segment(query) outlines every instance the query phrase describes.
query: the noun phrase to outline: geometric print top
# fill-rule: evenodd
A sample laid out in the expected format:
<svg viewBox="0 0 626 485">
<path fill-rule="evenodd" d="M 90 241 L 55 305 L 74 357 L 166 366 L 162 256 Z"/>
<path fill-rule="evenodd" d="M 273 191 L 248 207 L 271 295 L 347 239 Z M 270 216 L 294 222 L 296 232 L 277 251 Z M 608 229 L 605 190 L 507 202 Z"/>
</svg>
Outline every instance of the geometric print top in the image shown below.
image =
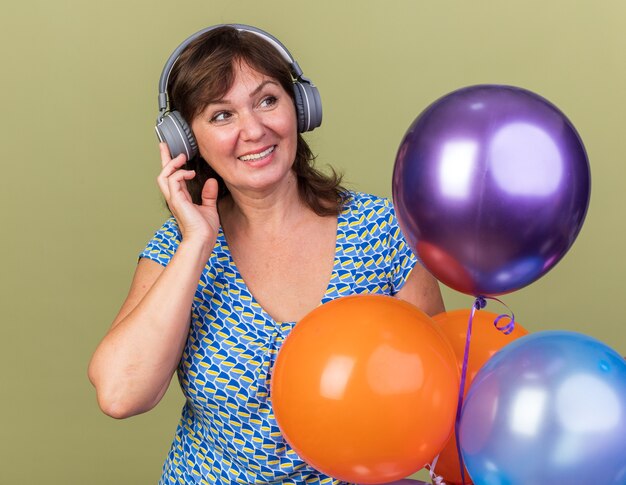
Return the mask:
<svg viewBox="0 0 626 485">
<path fill-rule="evenodd" d="M 186 400 L 171 448 L 166 459 L 159 485 L 222 484 L 338 485 L 345 483 L 320 473 L 305 463 L 284 440 L 274 418 L 269 391 L 271 371 L 280 347 L 296 322 L 275 322 L 254 299 L 234 264 L 223 233 L 220 229 L 213 251 L 202 273 L 193 301 L 189 336 L 178 369 L 178 378 Z M 394 295 L 402 287 L 417 261 L 401 233 L 390 200 L 353 191 L 338 219 L 334 267 L 322 303 L 344 296 L 356 294 L 377 294 Z M 181 236 L 175 219 L 171 216 L 158 231 L 140 255 L 166 266 L 177 249 Z"/>
</svg>

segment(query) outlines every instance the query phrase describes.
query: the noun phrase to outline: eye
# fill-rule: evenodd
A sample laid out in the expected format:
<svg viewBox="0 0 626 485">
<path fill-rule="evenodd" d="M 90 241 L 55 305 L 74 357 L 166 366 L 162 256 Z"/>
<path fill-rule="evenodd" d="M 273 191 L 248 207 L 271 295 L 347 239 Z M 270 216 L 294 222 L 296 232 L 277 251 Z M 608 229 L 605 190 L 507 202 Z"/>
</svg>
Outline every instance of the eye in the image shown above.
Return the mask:
<svg viewBox="0 0 626 485">
<path fill-rule="evenodd" d="M 229 120 L 232 115 L 230 112 L 226 111 L 220 111 L 216 113 L 210 118 L 210 123 L 222 123 Z"/>
<path fill-rule="evenodd" d="M 278 102 L 278 98 L 276 96 L 270 95 L 265 97 L 261 100 L 260 106 L 266 108 L 272 107 L 273 106 Z"/>
</svg>

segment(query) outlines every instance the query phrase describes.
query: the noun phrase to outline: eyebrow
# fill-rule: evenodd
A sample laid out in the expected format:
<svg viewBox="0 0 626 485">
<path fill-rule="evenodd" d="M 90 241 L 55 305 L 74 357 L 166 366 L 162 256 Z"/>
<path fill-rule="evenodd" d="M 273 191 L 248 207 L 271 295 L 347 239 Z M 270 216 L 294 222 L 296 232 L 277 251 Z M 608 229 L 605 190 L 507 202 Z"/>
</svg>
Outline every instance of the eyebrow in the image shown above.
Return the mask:
<svg viewBox="0 0 626 485">
<path fill-rule="evenodd" d="M 271 84 L 278 86 L 280 85 L 274 80 L 269 79 L 262 82 L 250 93 L 249 97 L 251 98 L 257 95 L 261 91 L 263 90 L 266 85 Z M 231 101 L 223 98 L 215 100 L 209 102 L 207 106 L 213 104 L 231 104 Z"/>
</svg>

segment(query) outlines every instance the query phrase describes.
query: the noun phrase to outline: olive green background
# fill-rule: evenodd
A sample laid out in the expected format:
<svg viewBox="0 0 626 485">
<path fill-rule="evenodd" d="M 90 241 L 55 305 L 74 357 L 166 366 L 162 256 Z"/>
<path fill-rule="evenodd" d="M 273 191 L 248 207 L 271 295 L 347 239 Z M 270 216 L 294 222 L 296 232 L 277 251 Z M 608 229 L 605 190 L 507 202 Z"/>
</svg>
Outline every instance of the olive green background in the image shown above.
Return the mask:
<svg viewBox="0 0 626 485">
<path fill-rule="evenodd" d="M 181 40 L 205 26 L 225 22 L 250 23 L 269 31 L 283 41 L 321 91 L 324 108 L 324 126 L 307 136 L 320 162 L 341 169 L 349 187 L 388 196 L 396 148 L 409 124 L 433 100 L 455 89 L 476 83 L 503 83 L 525 87 L 546 97 L 562 109 L 577 127 L 588 151 L 592 172 L 592 199 L 585 225 L 574 246 L 554 270 L 530 286 L 503 298 L 528 330 L 567 329 L 593 335 L 626 354 L 624 302 L 626 173 L 626 3 L 621 1 L 432 1 L 410 0 L 374 1 L 150 1 L 28 0 L 4 4 L 0 21 L 2 157 L 0 194 L 4 216 L 0 238 L 2 319 L 0 334 L 0 484 L 155 484 L 177 422 L 182 399 L 176 384 L 152 413 L 119 422 L 100 414 L 86 372 L 88 360 L 125 296 L 139 251 L 166 215 L 155 183 L 159 162 L 153 127 L 157 109 L 157 83 L 164 61 Z M 473 299 L 444 288 L 448 308 L 469 308 Z"/>
</svg>

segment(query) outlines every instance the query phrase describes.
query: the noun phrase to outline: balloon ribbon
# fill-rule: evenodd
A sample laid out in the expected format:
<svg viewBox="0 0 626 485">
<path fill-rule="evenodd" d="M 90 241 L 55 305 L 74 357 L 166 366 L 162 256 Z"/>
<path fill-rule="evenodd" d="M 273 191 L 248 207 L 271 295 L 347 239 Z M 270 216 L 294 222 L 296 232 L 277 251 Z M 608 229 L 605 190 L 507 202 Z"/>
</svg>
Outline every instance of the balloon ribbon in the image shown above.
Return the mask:
<svg viewBox="0 0 626 485">
<path fill-rule="evenodd" d="M 515 318 L 513 313 L 508 306 L 498 299 L 493 297 L 477 296 L 472 307 L 468 323 L 462 368 L 458 401 L 455 420 L 455 433 L 457 452 L 460 466 L 462 485 L 465 485 L 465 468 L 460 446 L 459 433 L 465 386 L 469 355 L 472 325 L 475 312 L 486 307 L 488 299 L 496 301 L 506 307 L 510 314 L 500 314 L 494 321 L 495 328 L 507 335 L 511 333 L 514 329 L 515 323 Z M 507 318 L 511 321 L 502 325 L 501 321 Z"/>
<path fill-rule="evenodd" d="M 436 465 L 439 458 L 438 454 L 433 460 L 427 467 L 431 480 L 432 485 L 446 485 L 443 477 L 439 475 L 435 472 Z"/>
</svg>

